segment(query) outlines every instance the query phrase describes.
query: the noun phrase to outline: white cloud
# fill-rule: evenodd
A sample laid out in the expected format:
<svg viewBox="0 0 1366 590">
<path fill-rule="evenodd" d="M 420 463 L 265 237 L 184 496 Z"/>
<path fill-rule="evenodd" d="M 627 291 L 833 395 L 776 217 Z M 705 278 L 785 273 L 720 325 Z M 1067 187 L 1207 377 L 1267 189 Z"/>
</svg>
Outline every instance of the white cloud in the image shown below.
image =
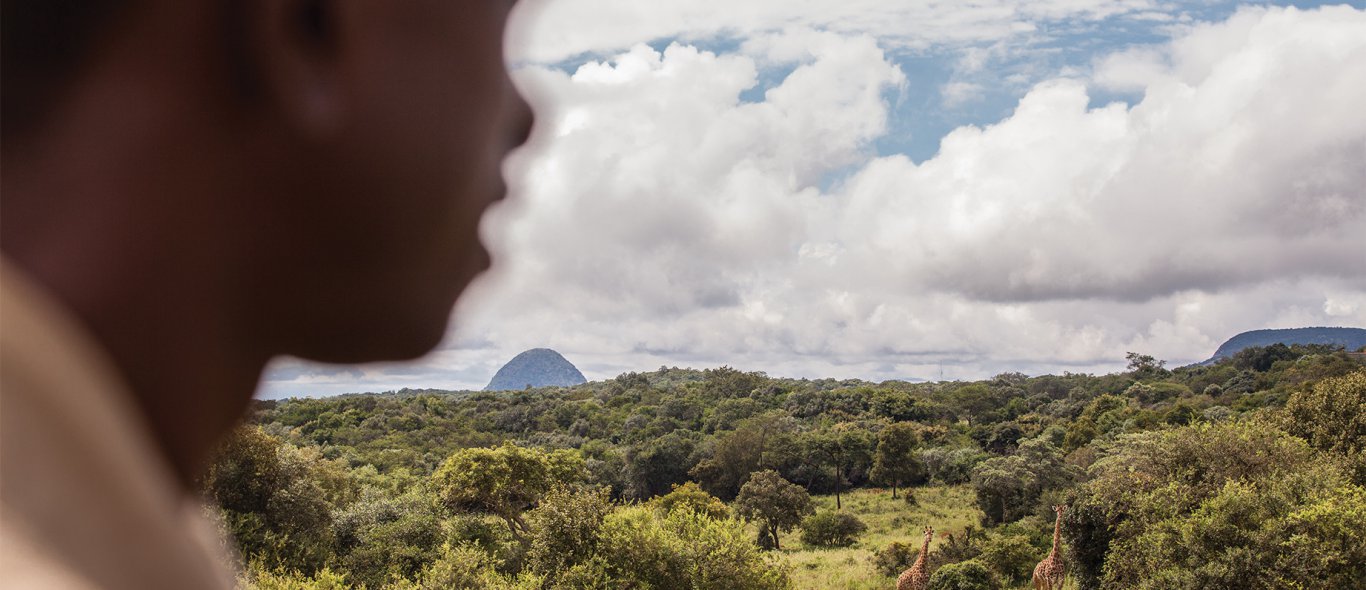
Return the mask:
<svg viewBox="0 0 1366 590">
<path fill-rule="evenodd" d="M 554 62 L 585 53 L 611 52 L 645 41 L 660 39 L 710 39 L 720 36 L 745 38 L 793 27 L 826 30 L 840 34 L 871 35 L 887 46 L 921 48 L 933 45 L 970 43 L 1008 39 L 1036 32 L 1041 24 L 1068 21 L 1091 22 L 1119 16 L 1148 19 L 1159 3 L 1154 0 L 1047 0 L 1024 2 L 1009 0 L 985 0 L 967 3 L 914 0 L 700 0 L 523 0 L 518 10 L 522 26 L 516 28 L 509 44 L 515 60 Z"/>
<path fill-rule="evenodd" d="M 1124 92 L 1143 91 L 1151 85 L 1165 79 L 1169 74 L 1170 65 L 1165 54 L 1160 48 L 1151 46 L 1141 46 L 1103 56 L 1095 66 L 1092 81 L 1099 88 Z"/>
<path fill-rule="evenodd" d="M 981 99 L 983 88 L 982 84 L 960 81 L 954 81 L 946 84 L 941 87 L 941 93 L 943 105 L 947 108 L 951 108 Z"/>
<path fill-rule="evenodd" d="M 946 136 L 936 157 L 917 166 L 899 155 L 874 160 L 855 176 L 842 193 L 841 242 L 858 245 L 871 266 L 882 266 L 884 280 L 986 300 L 1021 301 L 1078 298 L 1146 299 L 1189 289 L 1218 290 L 1294 277 L 1331 277 L 1359 283 L 1366 272 L 1366 123 L 1357 105 L 1366 104 L 1366 77 L 1343 75 L 1366 61 L 1366 14 L 1344 8 L 1317 12 L 1249 11 L 1224 24 L 1199 28 L 1173 45 L 1172 64 L 1149 84 L 1142 102 L 1129 109 L 1121 104 L 1091 109 L 1084 80 L 1056 79 L 1034 87 L 1007 120 L 985 128 L 963 127 Z"/>
</svg>

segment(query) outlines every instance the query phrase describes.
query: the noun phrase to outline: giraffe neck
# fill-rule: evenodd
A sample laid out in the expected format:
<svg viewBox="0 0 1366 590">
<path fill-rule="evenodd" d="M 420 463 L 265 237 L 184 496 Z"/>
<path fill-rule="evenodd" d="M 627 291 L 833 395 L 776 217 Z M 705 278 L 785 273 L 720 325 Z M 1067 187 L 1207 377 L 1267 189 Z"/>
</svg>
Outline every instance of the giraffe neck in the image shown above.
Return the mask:
<svg viewBox="0 0 1366 590">
<path fill-rule="evenodd" d="M 1055 520 L 1055 527 L 1053 536 L 1052 549 L 1049 557 L 1054 557 L 1058 555 L 1060 543 L 1060 536 L 1061 512 L 1059 512 Z"/>
<path fill-rule="evenodd" d="M 916 564 L 919 565 L 925 563 L 927 556 L 928 550 L 931 540 L 931 535 L 926 535 L 923 542 L 921 550 L 917 558 Z"/>
</svg>

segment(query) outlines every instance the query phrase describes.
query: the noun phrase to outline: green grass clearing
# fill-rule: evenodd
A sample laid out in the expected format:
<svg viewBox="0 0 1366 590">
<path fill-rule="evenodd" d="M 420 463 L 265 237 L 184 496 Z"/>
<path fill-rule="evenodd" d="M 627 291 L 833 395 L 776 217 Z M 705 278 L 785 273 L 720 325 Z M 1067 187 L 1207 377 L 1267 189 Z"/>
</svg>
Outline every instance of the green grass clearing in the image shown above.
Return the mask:
<svg viewBox="0 0 1366 590">
<path fill-rule="evenodd" d="M 868 529 L 852 547 L 831 549 L 808 547 L 800 541 L 800 530 L 781 536 L 782 551 L 793 568 L 793 576 L 797 588 L 804 590 L 827 589 L 851 590 L 886 589 L 895 587 L 895 578 L 878 573 L 872 563 L 873 553 L 894 541 L 917 544 L 922 540 L 920 532 L 926 524 L 935 527 L 936 537 L 931 546 L 931 552 L 948 533 L 960 534 L 968 526 L 979 526 L 982 514 L 975 504 L 973 492 L 968 485 L 954 486 L 929 486 L 912 489 L 919 504 L 909 506 L 900 496 L 893 500 L 889 489 L 859 489 L 842 495 L 843 510 L 852 513 L 867 525 Z M 834 510 L 835 496 L 818 496 L 814 498 L 819 510 Z"/>
</svg>

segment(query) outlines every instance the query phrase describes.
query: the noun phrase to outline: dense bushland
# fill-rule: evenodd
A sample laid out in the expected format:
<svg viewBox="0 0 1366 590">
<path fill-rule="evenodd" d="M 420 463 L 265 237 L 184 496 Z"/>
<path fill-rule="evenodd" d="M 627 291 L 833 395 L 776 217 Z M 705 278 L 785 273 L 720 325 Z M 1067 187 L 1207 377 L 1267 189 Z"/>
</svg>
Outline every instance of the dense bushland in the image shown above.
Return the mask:
<svg viewBox="0 0 1366 590">
<path fill-rule="evenodd" d="M 1081 588 L 1228 587 L 1338 587 L 1366 576 L 1366 371 L 1342 353 L 1322 346 L 1278 346 L 1245 350 L 1216 364 L 1168 369 L 1153 357 L 1131 354 L 1129 371 L 1111 375 L 999 376 L 985 381 L 920 383 L 776 379 L 723 367 L 704 371 L 668 368 L 570 387 L 504 393 L 412 391 L 257 403 L 250 422 L 224 448 L 202 485 L 249 565 L 243 581 L 258 588 L 784 588 L 799 582 L 785 556 L 827 545 L 862 552 L 868 576 L 887 576 L 919 550 L 915 528 L 935 522 L 906 522 L 902 547 L 863 546 L 864 524 L 845 506 L 852 490 L 881 489 L 909 513 L 923 485 L 968 485 L 980 511 L 976 530 L 946 528 L 928 554 L 940 584 L 1019 586 L 1051 545 L 1052 504 L 1070 504 L 1063 526 L 1064 558 Z M 829 495 L 834 504 L 817 511 L 812 497 Z"/>
</svg>

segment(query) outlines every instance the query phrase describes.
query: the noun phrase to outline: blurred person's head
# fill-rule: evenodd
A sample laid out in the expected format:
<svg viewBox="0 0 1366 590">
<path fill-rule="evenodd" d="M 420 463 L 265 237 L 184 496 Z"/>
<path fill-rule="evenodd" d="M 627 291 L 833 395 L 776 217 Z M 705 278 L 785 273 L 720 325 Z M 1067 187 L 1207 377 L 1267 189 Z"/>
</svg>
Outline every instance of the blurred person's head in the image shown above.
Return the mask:
<svg viewBox="0 0 1366 590">
<path fill-rule="evenodd" d="M 235 421 L 265 361 L 281 353 L 336 363 L 413 358 L 439 343 L 454 299 L 490 261 L 477 236 L 482 211 L 504 194 L 499 163 L 529 132 L 530 114 L 508 79 L 502 56 L 503 31 L 512 0 L 3 0 L 2 33 L 3 158 L 0 245 L 9 257 L 83 321 L 119 366 L 156 424 L 187 412 L 218 412 Z M 205 391 L 170 391 L 203 381 L 239 391 L 251 372 L 247 393 L 228 403 Z M 169 447 L 183 436 L 161 433 Z"/>
</svg>

